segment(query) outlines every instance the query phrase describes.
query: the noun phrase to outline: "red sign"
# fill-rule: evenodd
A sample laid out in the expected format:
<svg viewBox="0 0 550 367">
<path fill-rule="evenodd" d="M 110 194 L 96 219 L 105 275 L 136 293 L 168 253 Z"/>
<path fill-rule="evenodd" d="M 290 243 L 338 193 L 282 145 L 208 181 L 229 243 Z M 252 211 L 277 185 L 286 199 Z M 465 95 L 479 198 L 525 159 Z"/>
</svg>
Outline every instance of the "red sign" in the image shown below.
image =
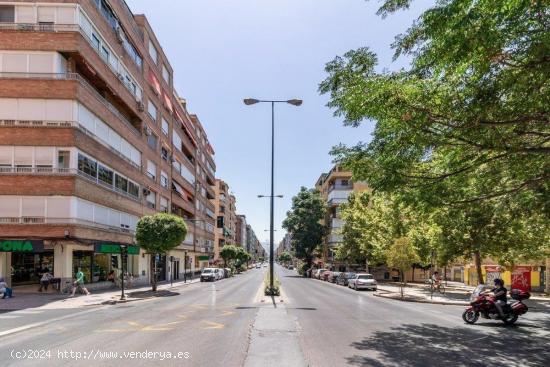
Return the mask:
<svg viewBox="0 0 550 367">
<path fill-rule="evenodd" d="M 512 289 L 519 289 L 525 291 L 531 291 L 531 280 L 530 267 L 520 267 L 516 267 L 512 273 Z M 529 270 L 524 269 L 526 268 Z"/>
</svg>

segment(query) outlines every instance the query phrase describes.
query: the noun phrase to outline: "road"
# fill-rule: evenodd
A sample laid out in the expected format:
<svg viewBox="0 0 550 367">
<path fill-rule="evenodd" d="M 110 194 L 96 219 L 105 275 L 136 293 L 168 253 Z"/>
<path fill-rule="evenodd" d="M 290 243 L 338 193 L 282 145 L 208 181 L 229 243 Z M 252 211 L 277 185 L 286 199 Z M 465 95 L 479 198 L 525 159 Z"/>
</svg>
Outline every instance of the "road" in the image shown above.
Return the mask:
<svg viewBox="0 0 550 367">
<path fill-rule="evenodd" d="M 484 320 L 473 326 L 465 325 L 461 318 L 463 308 L 459 306 L 437 305 L 403 302 L 376 297 L 369 291 L 357 291 L 329 283 L 297 276 L 296 272 L 276 267 L 284 291 L 289 299 L 287 305 L 289 314 L 298 321 L 301 330 L 300 337 L 301 348 L 310 366 L 444 366 L 448 364 L 454 366 L 550 366 L 550 352 L 548 342 L 550 335 L 549 307 L 539 305 L 519 321 L 516 327 L 505 327 L 500 321 Z"/>
<path fill-rule="evenodd" d="M 260 317 L 271 317 L 268 310 L 273 304 L 257 302 L 267 268 L 251 270 L 238 276 L 213 283 L 197 283 L 176 288 L 166 296 L 123 304 L 94 307 L 83 310 L 71 310 L 64 319 L 0 338 L 0 353 L 3 366 L 145 366 L 242 366 L 250 355 L 259 351 L 248 345 L 265 345 L 267 335 L 261 328 Z M 282 284 L 284 302 L 278 305 L 278 318 L 282 307 L 286 309 L 284 315 L 295 328 L 287 330 L 288 339 L 299 345 L 298 351 L 309 366 L 443 366 L 448 363 L 457 366 L 550 366 L 548 343 L 550 336 L 549 307 L 538 305 L 519 321 L 517 327 L 505 327 L 496 321 L 484 321 L 472 326 L 464 324 L 461 318 L 462 307 L 401 302 L 377 297 L 368 291 L 356 292 L 348 288 L 297 276 L 296 272 L 277 267 L 276 271 Z M 47 310 L 37 316 L 30 310 L 26 323 L 58 318 L 62 310 Z M 42 352 L 43 359 L 14 359 L 15 352 L 50 351 L 50 356 Z M 16 323 L 17 317 L 5 320 Z M 277 330 L 272 336 L 282 336 Z M 17 311 L 3 316 L 17 315 Z M 174 358 L 166 358 L 169 351 Z"/>
<path fill-rule="evenodd" d="M 111 366 L 115 363 L 120 366 L 151 366 L 159 364 L 170 366 L 241 366 L 244 362 L 248 345 L 249 330 L 257 311 L 253 304 L 267 269 L 263 268 L 249 271 L 242 275 L 212 283 L 196 283 L 179 288 L 169 296 L 110 306 L 99 307 L 57 322 L 0 338 L 0 354 L 2 358 L 1 366 L 88 366 Z M 49 351 L 51 355 L 42 354 L 42 359 L 13 359 L 13 352 L 30 351 Z M 147 356 L 143 355 L 128 356 L 121 353 L 144 352 L 170 352 L 177 358 L 166 360 L 161 354 Z M 43 321 L 50 316 L 49 310 L 41 315 Z M 118 352 L 117 359 L 106 352 Z M 84 357 L 84 352 L 89 360 L 76 360 Z M 185 352 L 189 352 L 189 358 L 185 359 Z M 52 317 L 58 317 L 57 311 Z"/>
</svg>

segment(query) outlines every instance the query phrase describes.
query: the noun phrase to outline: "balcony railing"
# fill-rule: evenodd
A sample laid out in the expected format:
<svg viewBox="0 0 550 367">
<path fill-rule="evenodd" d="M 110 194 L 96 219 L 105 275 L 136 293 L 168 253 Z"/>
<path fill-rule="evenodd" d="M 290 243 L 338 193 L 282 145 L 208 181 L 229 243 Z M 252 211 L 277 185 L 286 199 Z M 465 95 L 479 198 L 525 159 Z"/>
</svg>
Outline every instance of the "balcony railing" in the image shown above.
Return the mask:
<svg viewBox="0 0 550 367">
<path fill-rule="evenodd" d="M 0 30 L 25 31 L 53 32 L 73 32 L 81 30 L 79 24 L 47 24 L 25 23 L 0 23 Z"/>
<path fill-rule="evenodd" d="M 0 120 L 0 126 L 11 127 L 44 127 L 61 128 L 74 127 L 78 127 L 78 122 L 74 121 L 53 121 L 31 120 Z"/>
<path fill-rule="evenodd" d="M 75 218 L 59 218 L 37 217 L 0 217 L 0 225 L 5 224 L 19 225 L 32 224 L 71 224 L 80 225 L 103 229 L 111 231 L 115 231 L 123 233 L 133 233 L 134 230 L 126 227 L 130 227 L 129 226 L 121 224 L 121 227 L 117 227 L 86 220 Z"/>
<path fill-rule="evenodd" d="M 77 73 L 38 73 L 16 72 L 0 72 L 0 78 L 32 79 L 66 80 L 76 80 L 86 89 L 95 96 L 98 101 L 102 104 L 118 118 L 130 128 L 130 129 L 135 135 L 140 136 L 141 132 L 123 115 L 106 99 L 85 79 Z"/>
<path fill-rule="evenodd" d="M 76 169 L 66 168 L 44 167 L 0 167 L 0 174 L 36 174 L 41 175 L 39 174 L 50 175 L 54 174 L 67 175 L 72 175 L 76 173 Z"/>
<path fill-rule="evenodd" d="M 330 192 L 334 190 L 353 190 L 353 184 L 349 183 L 351 184 L 346 185 L 336 184 L 329 186 L 328 191 Z"/>
</svg>

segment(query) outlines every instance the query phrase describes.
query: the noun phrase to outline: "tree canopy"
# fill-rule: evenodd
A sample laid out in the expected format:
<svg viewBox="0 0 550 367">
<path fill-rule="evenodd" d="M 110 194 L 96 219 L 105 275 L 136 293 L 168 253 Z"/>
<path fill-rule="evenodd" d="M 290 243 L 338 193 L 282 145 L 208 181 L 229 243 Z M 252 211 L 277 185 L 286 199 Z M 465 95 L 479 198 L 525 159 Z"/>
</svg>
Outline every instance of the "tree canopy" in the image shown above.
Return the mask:
<svg viewBox="0 0 550 367">
<path fill-rule="evenodd" d="M 327 79 L 320 84 L 320 92 L 330 94 L 329 106 L 335 109 L 335 115 L 344 117 L 346 125 L 356 126 L 366 120 L 374 120 L 376 125 L 372 141 L 368 144 L 361 143 L 354 147 L 339 146 L 334 151 L 337 157 L 346 160 L 358 179 L 366 179 L 375 190 L 409 189 L 424 200 L 438 204 L 469 203 L 503 197 L 513 197 L 550 211 L 550 7 L 547 1 L 483 0 L 444 0 L 425 11 L 404 34 L 397 36 L 394 44 L 395 58 L 402 56 L 411 57 L 411 68 L 390 72 L 377 72 L 377 56 L 367 48 L 354 49 L 326 64 Z M 384 15 L 408 7 L 412 0 L 386 0 L 378 12 Z M 468 184 L 475 177 L 476 184 Z"/>
<path fill-rule="evenodd" d="M 326 214 L 326 205 L 324 201 L 317 190 L 302 187 L 297 195 L 293 197 L 291 210 L 287 212 L 287 216 L 283 223 L 283 228 L 287 230 L 292 236 L 291 244 L 292 244 L 296 257 L 307 263 L 308 267 L 311 267 L 314 250 L 321 245 L 324 237 L 327 231 L 325 226 L 321 222 L 324 218 Z"/>
</svg>

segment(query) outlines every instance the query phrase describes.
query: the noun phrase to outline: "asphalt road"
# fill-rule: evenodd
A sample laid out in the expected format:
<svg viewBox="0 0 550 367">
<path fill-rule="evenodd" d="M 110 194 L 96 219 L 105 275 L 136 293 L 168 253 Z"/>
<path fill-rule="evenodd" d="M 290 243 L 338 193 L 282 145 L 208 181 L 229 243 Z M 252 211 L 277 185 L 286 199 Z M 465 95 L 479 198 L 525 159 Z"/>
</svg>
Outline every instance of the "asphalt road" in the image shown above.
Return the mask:
<svg viewBox="0 0 550 367">
<path fill-rule="evenodd" d="M 465 325 L 461 319 L 462 307 L 401 302 L 377 297 L 367 291 L 357 292 L 344 287 L 298 276 L 296 272 L 277 267 L 276 271 L 282 284 L 284 303 L 279 303 L 276 313 L 268 311 L 272 304 L 257 302 L 266 269 L 254 269 L 238 276 L 213 283 L 197 283 L 177 288 L 167 296 L 122 304 L 67 311 L 64 319 L 0 338 L 0 366 L 7 366 L 226 366 L 242 366 L 250 355 L 262 356 L 262 350 L 275 351 L 265 343 L 269 335 L 281 346 L 286 342 L 300 345 L 296 350 L 310 366 L 432 366 L 549 366 L 550 307 L 538 304 L 513 327 L 505 327 L 498 321 L 484 320 L 473 326 Z M 65 311 L 47 310 L 39 315 L 22 311 L 0 314 L 14 318 L 0 319 L 0 324 L 9 320 L 11 326 L 58 318 Z M 283 317 L 280 328 L 273 328 L 268 322 L 276 317 Z M 283 367 L 293 367 L 291 362 Z M 280 307 L 286 308 L 282 314 Z"/>
<path fill-rule="evenodd" d="M 254 302 L 266 269 L 252 270 L 232 278 L 212 283 L 197 283 L 182 287 L 165 297 L 91 309 L 56 322 L 0 338 L 0 365 L 5 366 L 131 366 L 151 366 L 155 365 L 176 366 L 240 366 L 244 363 L 248 346 L 249 332 L 257 311 Z M 41 315 L 42 320 L 59 315 L 46 312 Z M 169 351 L 173 358 L 166 358 Z M 141 354 L 129 355 L 133 351 Z"/>
<path fill-rule="evenodd" d="M 276 270 L 288 299 L 288 313 L 297 320 L 300 327 L 300 344 L 305 357 L 311 366 L 522 366 L 550 366 L 550 307 L 539 304 L 517 322 L 516 327 L 506 327 L 499 321 L 483 320 L 474 325 L 466 325 L 460 317 L 464 307 L 403 302 L 376 297 L 369 291 L 355 291 L 348 288 L 316 280 L 299 277 L 296 273 L 277 266 Z"/>
</svg>

